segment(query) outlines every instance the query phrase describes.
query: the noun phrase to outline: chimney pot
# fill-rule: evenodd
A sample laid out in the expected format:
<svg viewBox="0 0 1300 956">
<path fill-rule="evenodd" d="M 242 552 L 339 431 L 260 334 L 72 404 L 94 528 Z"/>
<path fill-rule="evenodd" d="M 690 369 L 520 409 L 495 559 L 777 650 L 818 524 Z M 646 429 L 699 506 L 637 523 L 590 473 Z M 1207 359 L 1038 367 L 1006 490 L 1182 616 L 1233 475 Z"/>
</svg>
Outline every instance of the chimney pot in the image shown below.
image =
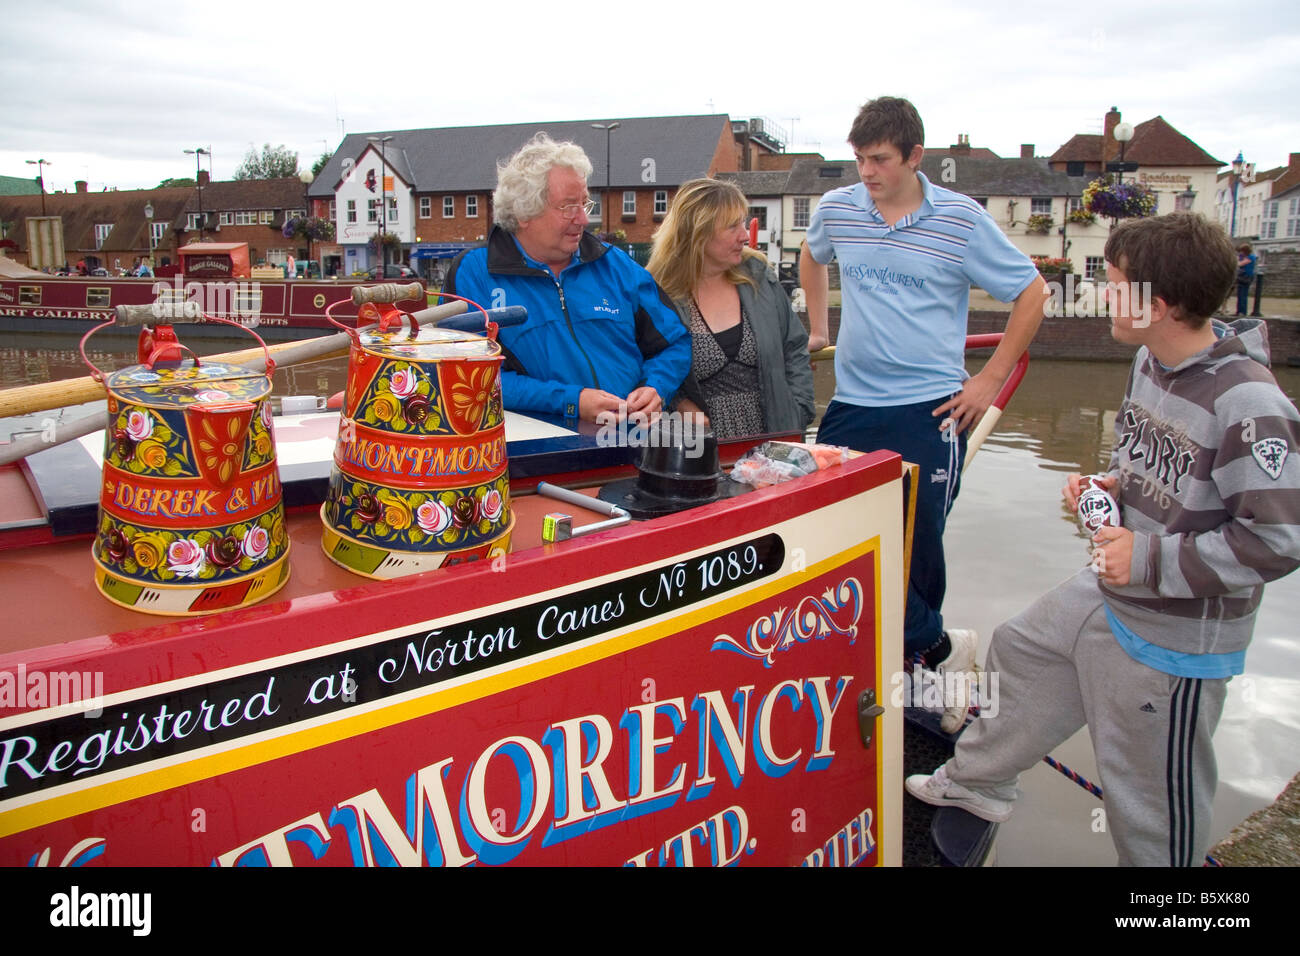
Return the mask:
<svg viewBox="0 0 1300 956">
<path fill-rule="evenodd" d="M 77 193 L 88 193 L 88 185 L 87 181 L 81 180 L 77 180 L 75 183 L 75 188 Z"/>
<path fill-rule="evenodd" d="M 1102 147 L 1102 157 L 1103 171 L 1105 164 L 1117 158 L 1119 153 L 1119 145 L 1113 135 L 1114 128 L 1121 122 L 1122 115 L 1117 107 L 1113 106 L 1110 111 L 1106 113 L 1104 120 L 1104 129 Z"/>
</svg>

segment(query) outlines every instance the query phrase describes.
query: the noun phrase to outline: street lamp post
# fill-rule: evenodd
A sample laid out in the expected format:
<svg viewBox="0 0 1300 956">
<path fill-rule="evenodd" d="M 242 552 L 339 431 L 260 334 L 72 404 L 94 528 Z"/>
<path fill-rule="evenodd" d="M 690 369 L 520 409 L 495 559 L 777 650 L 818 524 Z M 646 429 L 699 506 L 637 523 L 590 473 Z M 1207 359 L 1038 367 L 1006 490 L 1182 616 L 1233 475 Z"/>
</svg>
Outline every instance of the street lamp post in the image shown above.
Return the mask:
<svg viewBox="0 0 1300 956">
<path fill-rule="evenodd" d="M 151 270 L 153 266 L 154 250 L 154 233 L 153 228 L 154 208 L 151 203 L 147 203 L 143 210 L 147 221 L 148 233 L 149 265 Z"/>
<path fill-rule="evenodd" d="M 1230 238 L 1236 238 L 1237 213 L 1239 185 L 1245 165 L 1244 156 L 1240 150 L 1232 163 L 1233 182 L 1232 205 Z"/>
<path fill-rule="evenodd" d="M 211 156 L 211 149 L 199 147 L 195 149 L 185 149 L 183 153 L 195 155 L 196 163 L 196 188 L 198 196 L 199 240 L 202 241 L 204 237 L 204 222 L 202 202 L 202 195 L 200 178 L 201 166 L 201 162 L 200 157 L 204 155 Z"/>
<path fill-rule="evenodd" d="M 1134 128 L 1131 123 L 1121 122 L 1114 127 L 1113 134 L 1120 147 L 1120 160 L 1116 165 L 1117 177 L 1117 184 L 1122 184 L 1123 173 L 1127 168 L 1124 158 L 1127 143 L 1133 138 Z"/>
<path fill-rule="evenodd" d="M 607 124 L 600 124 L 594 123 L 590 124 L 592 128 L 606 131 L 606 142 L 605 165 L 606 179 L 604 193 L 601 206 L 602 216 L 602 224 L 607 232 L 613 231 L 608 227 L 611 220 L 607 209 L 611 182 L 610 133 L 621 125 L 618 121 Z"/>
<path fill-rule="evenodd" d="M 376 252 L 379 262 L 379 270 L 377 278 L 383 279 L 386 256 L 383 251 L 383 236 L 386 229 L 387 210 L 386 205 L 386 144 L 394 138 L 390 135 L 381 137 L 373 136 L 367 137 L 370 142 L 379 144 L 381 155 L 381 206 L 377 219 Z"/>
<path fill-rule="evenodd" d="M 41 193 L 41 209 L 42 217 L 46 216 L 46 209 L 44 185 L 43 174 L 43 166 L 53 164 L 43 159 L 37 160 L 27 160 L 26 163 L 30 165 L 38 165 L 38 175 L 37 179 Z"/>
<path fill-rule="evenodd" d="M 309 220 L 312 218 L 312 213 L 310 197 L 308 191 L 314 177 L 310 170 L 301 170 L 298 177 L 304 186 L 304 202 L 305 218 Z M 304 276 L 309 270 L 309 264 L 313 260 L 311 235 L 306 236 L 308 242 L 307 257 L 308 262 L 304 266 Z"/>
</svg>

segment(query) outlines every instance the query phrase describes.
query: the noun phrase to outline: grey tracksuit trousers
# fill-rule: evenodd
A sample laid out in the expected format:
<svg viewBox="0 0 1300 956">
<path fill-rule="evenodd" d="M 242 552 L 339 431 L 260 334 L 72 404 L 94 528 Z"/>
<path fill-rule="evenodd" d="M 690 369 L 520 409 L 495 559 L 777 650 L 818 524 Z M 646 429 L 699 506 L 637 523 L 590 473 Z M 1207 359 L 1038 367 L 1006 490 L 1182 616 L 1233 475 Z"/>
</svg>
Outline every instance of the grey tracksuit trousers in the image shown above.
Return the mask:
<svg viewBox="0 0 1300 956">
<path fill-rule="evenodd" d="M 1211 737 L 1221 715 L 1228 680 L 1179 678 L 1150 668 L 1129 656 L 1111 634 L 1095 573 L 1086 568 L 994 632 L 986 669 L 998 674 L 999 709 L 996 717 L 975 720 L 960 737 L 954 757 L 945 766 L 950 780 L 1001 799 L 1015 800 L 1018 776 L 1087 723 L 1096 756 L 1108 825 L 1122 865 L 1200 866 L 1209 843 L 1209 826 L 1217 773 Z"/>
</svg>

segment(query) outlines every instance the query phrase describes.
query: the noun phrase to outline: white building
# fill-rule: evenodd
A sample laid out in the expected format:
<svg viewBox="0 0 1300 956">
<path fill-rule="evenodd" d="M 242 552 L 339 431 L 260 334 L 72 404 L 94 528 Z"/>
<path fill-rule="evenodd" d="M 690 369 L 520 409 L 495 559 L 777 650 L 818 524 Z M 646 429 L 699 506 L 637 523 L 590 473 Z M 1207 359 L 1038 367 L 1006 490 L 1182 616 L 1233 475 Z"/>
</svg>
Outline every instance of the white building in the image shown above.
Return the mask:
<svg viewBox="0 0 1300 956">
<path fill-rule="evenodd" d="M 1278 230 L 1279 221 L 1285 231 L 1285 216 L 1279 218 L 1277 209 L 1268 208 L 1273 196 L 1300 183 L 1300 153 L 1291 153 L 1288 165 L 1257 172 L 1252 164 L 1247 164 L 1239 181 L 1230 170 L 1219 175 L 1216 186 L 1216 219 L 1237 239 L 1260 240 L 1285 238 L 1284 232 Z M 1236 195 L 1236 230 L 1231 232 L 1234 191 Z"/>
</svg>

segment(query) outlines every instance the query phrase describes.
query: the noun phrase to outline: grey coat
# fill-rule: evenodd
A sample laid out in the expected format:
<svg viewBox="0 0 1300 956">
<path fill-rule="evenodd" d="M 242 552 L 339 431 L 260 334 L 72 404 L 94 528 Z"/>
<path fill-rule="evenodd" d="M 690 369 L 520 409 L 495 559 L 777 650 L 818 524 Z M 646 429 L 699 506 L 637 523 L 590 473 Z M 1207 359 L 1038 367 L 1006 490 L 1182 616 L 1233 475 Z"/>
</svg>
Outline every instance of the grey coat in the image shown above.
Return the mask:
<svg viewBox="0 0 1300 956">
<path fill-rule="evenodd" d="M 739 267 L 753 279 L 753 284 L 743 282 L 737 287 L 741 304 L 752 325 L 758 352 L 758 374 L 761 405 L 767 430 L 771 432 L 803 432 L 815 417 L 816 412 L 811 364 L 807 345 L 808 335 L 792 308 L 788 297 L 764 259 L 747 255 Z M 691 399 L 708 413 L 693 372 L 683 384 L 680 394 Z M 674 303 L 684 324 L 689 328 L 690 309 L 688 300 L 680 299 Z"/>
</svg>

